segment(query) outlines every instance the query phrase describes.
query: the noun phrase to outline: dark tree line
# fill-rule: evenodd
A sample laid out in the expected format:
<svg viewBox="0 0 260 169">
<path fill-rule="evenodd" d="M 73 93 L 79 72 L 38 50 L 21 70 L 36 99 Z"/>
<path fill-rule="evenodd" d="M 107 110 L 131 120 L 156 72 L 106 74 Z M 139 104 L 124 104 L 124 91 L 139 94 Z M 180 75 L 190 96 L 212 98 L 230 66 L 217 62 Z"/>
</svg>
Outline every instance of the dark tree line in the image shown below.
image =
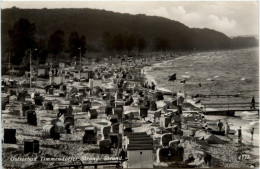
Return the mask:
<svg viewBox="0 0 260 169">
<path fill-rule="evenodd" d="M 136 33 L 129 33 L 125 35 L 120 34 L 112 35 L 108 32 L 104 32 L 102 36 L 102 42 L 105 50 L 109 52 L 115 51 L 118 53 L 127 52 L 129 55 L 135 48 L 139 54 L 140 53 L 143 52 L 147 45 L 146 40 L 140 35 Z"/>
<path fill-rule="evenodd" d="M 71 32 L 66 41 L 66 36 L 65 32 L 59 29 L 50 34 L 48 40 L 36 39 L 37 34 L 35 24 L 30 22 L 26 19 L 21 18 L 16 22 L 14 23 L 13 28 L 9 30 L 9 35 L 11 50 L 13 54 L 11 60 L 11 64 L 18 65 L 22 63 L 24 59 L 28 59 L 28 55 L 32 54 L 32 59 L 36 59 L 38 57 L 39 60 L 46 60 L 47 57 L 50 56 L 55 60 L 60 59 L 60 55 L 65 54 L 69 55 L 70 59 L 76 58 L 79 60 L 80 51 L 83 57 L 86 52 L 87 48 L 85 35 L 80 35 L 75 31 Z M 130 54 L 134 50 L 136 50 L 138 54 L 144 51 L 147 45 L 146 40 L 140 34 L 136 33 L 129 33 L 125 35 L 120 34 L 112 35 L 108 32 L 104 32 L 102 36 L 102 44 L 105 51 L 110 52 L 125 53 Z M 156 45 L 159 50 L 167 48 L 165 47 L 167 46 L 160 41 Z"/>
<path fill-rule="evenodd" d="M 78 36 L 74 34 L 72 39 L 82 39 L 85 44 L 84 35 L 88 42 L 87 47 L 88 51 L 99 52 L 103 51 L 124 52 L 126 53 L 135 51 L 163 51 L 170 50 L 177 51 L 230 49 L 235 48 L 253 47 L 258 46 L 258 39 L 253 37 L 247 38 L 248 37 L 231 38 L 220 32 L 210 29 L 205 28 L 201 29 L 195 28 L 190 28 L 181 23 L 161 17 L 141 15 L 133 15 L 116 13 L 104 10 L 90 9 L 27 9 L 11 8 L 1 10 L 2 38 L 2 59 L 8 57 L 7 53 L 12 52 L 12 62 L 17 64 L 21 62 L 26 50 L 33 48 L 38 48 L 37 54 L 41 57 L 61 57 L 63 53 L 70 56 L 77 55 L 79 43 L 75 40 L 75 45 L 69 45 L 69 39 L 71 32 L 74 32 L 76 27 Z M 57 54 L 57 52 L 48 48 L 48 43 L 50 36 L 58 30 L 52 28 L 60 28 L 64 33 L 64 38 L 65 47 Z M 21 27 L 26 31 L 21 37 L 19 31 Z M 19 20 L 21 26 L 14 26 L 14 21 L 17 25 Z M 21 15 L 27 19 L 20 20 Z M 10 40 L 12 45 L 8 45 Z M 34 24 L 29 23 L 33 20 Z M 103 34 L 106 30 L 107 34 Z M 134 33 L 134 37 L 130 34 Z M 58 46 L 64 46 L 58 44 Z"/>
<path fill-rule="evenodd" d="M 247 47 L 256 46 L 258 45 L 258 40 L 256 38 L 252 37 L 236 37 L 232 39 L 231 42 L 233 48 L 240 47 L 238 48 L 243 48 Z"/>
<path fill-rule="evenodd" d="M 83 35 L 80 36 L 77 32 L 71 32 L 69 36 L 67 42 L 65 32 L 59 29 L 52 33 L 49 37 L 47 42 L 45 41 L 36 39 L 36 29 L 35 24 L 31 23 L 26 19 L 22 18 L 15 22 L 12 29 L 10 29 L 8 33 L 10 41 L 10 51 L 12 51 L 11 63 L 15 65 L 20 65 L 23 61 L 25 56 L 32 55 L 32 59 L 36 59 L 36 55 L 41 60 L 46 60 L 47 56 L 50 55 L 55 59 L 57 59 L 57 56 L 63 52 L 68 53 L 71 58 L 78 56 L 80 52 L 83 54 L 87 51 L 86 44 L 86 37 Z"/>
<path fill-rule="evenodd" d="M 2 60 L 7 60 L 9 51 L 11 54 L 11 62 L 16 65 L 21 64 L 28 56 L 28 50 L 33 50 L 33 58 L 37 57 L 43 60 L 50 57 L 61 59 L 66 55 L 67 59 L 73 58 L 81 53 L 83 57 L 87 50 L 98 51 L 116 52 L 120 54 L 125 53 L 130 54 L 134 52 L 140 53 L 144 51 L 160 51 L 173 50 L 177 51 L 182 50 L 201 50 L 222 49 L 251 47 L 258 46 L 258 39 L 251 37 L 230 38 L 222 33 L 208 29 L 201 29 L 189 28 L 180 23 L 168 20 L 164 18 L 156 17 L 151 17 L 139 15 L 135 16 L 130 15 L 116 14 L 104 11 L 85 9 L 80 10 L 70 9 L 49 10 L 47 14 L 50 17 L 44 17 L 38 20 L 38 15 L 43 16 L 47 12 L 43 10 L 37 10 L 39 13 L 35 16 L 30 13 L 35 11 L 21 9 L 17 10 L 12 9 L 2 10 L 2 45 Z M 51 17 L 56 15 L 57 11 L 70 13 L 73 19 L 69 19 L 70 27 L 64 21 L 66 16 L 61 14 L 54 18 Z M 28 19 L 18 18 L 22 15 L 32 19 L 36 23 L 31 23 Z M 53 30 L 53 26 L 64 29 Z M 78 32 L 73 31 L 76 24 Z M 51 23 L 49 18 L 54 19 Z M 109 19 L 104 20 L 105 17 L 109 17 Z M 11 21 L 18 20 L 14 23 Z M 136 23 L 132 23 L 133 19 Z M 100 37 L 102 42 L 100 45 Z M 36 47 L 39 50 L 35 51 Z"/>
<path fill-rule="evenodd" d="M 73 31 L 75 32 L 71 32 L 71 33 L 68 40 L 68 51 L 72 57 L 74 56 L 78 56 L 80 53 L 80 49 L 82 53 L 85 53 L 87 49 L 86 48 L 86 37 L 84 35 L 80 36 L 77 32 Z"/>
<path fill-rule="evenodd" d="M 56 55 L 62 52 L 65 48 L 65 33 L 61 30 L 57 30 L 52 34 L 50 36 L 50 38 L 49 38 L 47 47 L 49 52 L 55 56 Z"/>
<path fill-rule="evenodd" d="M 168 49 L 169 49 L 170 46 L 169 45 L 170 43 L 168 39 L 158 37 L 154 39 L 153 40 L 153 44 L 155 49 L 160 51 L 164 51 Z"/>
</svg>

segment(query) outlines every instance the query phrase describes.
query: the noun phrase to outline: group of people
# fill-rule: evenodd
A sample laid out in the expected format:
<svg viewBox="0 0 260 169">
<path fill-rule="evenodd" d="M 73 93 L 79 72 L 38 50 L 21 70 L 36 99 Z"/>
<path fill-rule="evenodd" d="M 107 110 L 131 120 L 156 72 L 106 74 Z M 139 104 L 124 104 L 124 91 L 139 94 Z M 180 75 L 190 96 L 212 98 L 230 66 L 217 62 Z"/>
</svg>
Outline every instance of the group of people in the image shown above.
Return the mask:
<svg viewBox="0 0 260 169">
<path fill-rule="evenodd" d="M 242 130 L 241 125 L 237 131 L 238 131 L 238 143 L 242 143 Z M 253 141 L 254 129 L 254 127 L 250 129 L 251 139 L 251 141 Z"/>
<path fill-rule="evenodd" d="M 56 68 L 51 68 L 49 74 L 50 76 L 54 76 L 55 77 L 59 76 L 60 73 L 58 69 Z"/>
<path fill-rule="evenodd" d="M 238 143 L 242 143 L 242 128 L 241 126 L 237 129 L 238 135 L 237 135 L 238 137 Z M 229 137 L 230 127 L 227 121 L 225 124 L 225 129 L 224 127 L 225 133 L 225 135 L 228 139 Z M 219 130 L 221 133 L 223 126 L 223 124 L 220 119 L 217 124 Z M 253 139 L 254 132 L 254 128 L 255 127 L 251 128 L 250 132 L 251 136 L 251 142 Z"/>
<path fill-rule="evenodd" d="M 144 82 L 143 86 L 144 88 L 148 88 L 154 90 L 156 89 L 156 86 L 154 82 L 151 82 L 151 85 L 148 84 L 148 81 L 147 81 L 145 82 Z"/>
</svg>

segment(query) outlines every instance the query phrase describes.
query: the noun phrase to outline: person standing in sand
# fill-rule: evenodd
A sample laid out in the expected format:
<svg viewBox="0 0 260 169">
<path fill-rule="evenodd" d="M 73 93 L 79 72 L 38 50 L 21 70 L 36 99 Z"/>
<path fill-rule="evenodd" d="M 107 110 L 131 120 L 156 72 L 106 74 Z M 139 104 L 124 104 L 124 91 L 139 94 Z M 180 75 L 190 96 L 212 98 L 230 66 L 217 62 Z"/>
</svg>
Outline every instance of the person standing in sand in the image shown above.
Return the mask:
<svg viewBox="0 0 260 169">
<path fill-rule="evenodd" d="M 151 87 L 152 90 L 155 90 L 155 86 L 157 86 L 153 83 L 155 82 L 152 82 Z"/>
<path fill-rule="evenodd" d="M 219 119 L 219 123 L 218 121 L 217 125 L 219 129 L 219 132 L 221 132 L 223 125 L 223 124 Z"/>
<path fill-rule="evenodd" d="M 227 123 L 229 122 L 226 122 L 225 127 L 225 134 L 227 138 L 229 138 L 228 133 L 229 135 L 230 128 L 229 124 Z"/>
<path fill-rule="evenodd" d="M 253 127 L 250 131 L 251 135 L 251 141 L 253 141 L 254 128 Z"/>
<path fill-rule="evenodd" d="M 253 95 L 251 102 L 251 106 L 250 109 L 255 109 L 255 100 Z"/>
<path fill-rule="evenodd" d="M 127 159 L 126 158 L 126 152 L 122 149 L 120 149 L 119 157 L 123 160 Z"/>
<path fill-rule="evenodd" d="M 204 154 L 204 161 L 207 167 L 211 167 L 211 163 L 212 155 L 210 153 L 206 152 L 204 152 L 203 156 Z"/>
<path fill-rule="evenodd" d="M 238 143 L 242 143 L 242 132 L 241 125 L 238 130 Z"/>
</svg>

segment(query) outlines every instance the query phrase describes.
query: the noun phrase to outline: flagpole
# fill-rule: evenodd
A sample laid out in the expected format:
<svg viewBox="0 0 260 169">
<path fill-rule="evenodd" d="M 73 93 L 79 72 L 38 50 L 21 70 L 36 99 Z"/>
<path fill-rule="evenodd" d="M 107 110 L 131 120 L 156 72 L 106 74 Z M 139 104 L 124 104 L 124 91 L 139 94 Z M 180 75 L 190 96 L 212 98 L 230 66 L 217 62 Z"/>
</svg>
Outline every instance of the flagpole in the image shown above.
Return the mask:
<svg viewBox="0 0 260 169">
<path fill-rule="evenodd" d="M 10 79 L 11 69 L 10 58 L 10 50 L 8 54 L 9 54 L 9 81 Z"/>
<path fill-rule="evenodd" d="M 31 60 L 32 50 L 30 50 L 30 90 L 31 88 L 31 79 L 32 75 L 31 68 Z"/>
<path fill-rule="evenodd" d="M 80 52 L 80 67 L 81 65 L 81 48 L 79 48 Z"/>
<path fill-rule="evenodd" d="M 81 48 L 82 47 L 78 48 L 80 51 L 80 62 L 79 75 L 79 80 L 81 77 Z"/>
</svg>

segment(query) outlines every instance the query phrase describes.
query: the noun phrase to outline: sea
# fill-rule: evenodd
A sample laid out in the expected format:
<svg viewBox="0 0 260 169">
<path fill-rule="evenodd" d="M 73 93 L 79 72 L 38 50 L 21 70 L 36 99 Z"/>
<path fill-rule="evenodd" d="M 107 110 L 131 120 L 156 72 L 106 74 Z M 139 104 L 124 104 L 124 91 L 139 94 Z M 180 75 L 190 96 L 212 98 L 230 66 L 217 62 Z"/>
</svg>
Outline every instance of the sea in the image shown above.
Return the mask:
<svg viewBox="0 0 260 169">
<path fill-rule="evenodd" d="M 190 96 L 199 94 L 205 96 L 198 99 L 203 103 L 251 103 L 252 96 L 254 96 L 256 102 L 259 102 L 259 48 L 248 48 L 246 49 L 215 51 L 198 52 L 153 64 L 151 67 L 146 67 L 145 69 L 146 77 L 152 81 L 154 81 L 159 90 L 178 92 L 183 92 L 187 95 Z M 244 142 L 258 146 L 259 138 L 259 117 L 257 112 L 251 111 L 240 111 L 235 113 L 235 117 L 214 116 L 211 118 L 216 120 L 220 119 L 229 122 L 231 129 L 236 130 L 241 126 L 242 127 Z M 254 141 L 250 141 L 250 130 L 253 126 L 255 128 Z M 169 76 L 176 73 L 177 81 L 169 81 Z M 238 105 L 238 109 L 250 109 L 250 105 Z M 185 84 L 180 82 L 185 79 Z M 215 106 L 214 109 L 218 109 Z"/>
</svg>

